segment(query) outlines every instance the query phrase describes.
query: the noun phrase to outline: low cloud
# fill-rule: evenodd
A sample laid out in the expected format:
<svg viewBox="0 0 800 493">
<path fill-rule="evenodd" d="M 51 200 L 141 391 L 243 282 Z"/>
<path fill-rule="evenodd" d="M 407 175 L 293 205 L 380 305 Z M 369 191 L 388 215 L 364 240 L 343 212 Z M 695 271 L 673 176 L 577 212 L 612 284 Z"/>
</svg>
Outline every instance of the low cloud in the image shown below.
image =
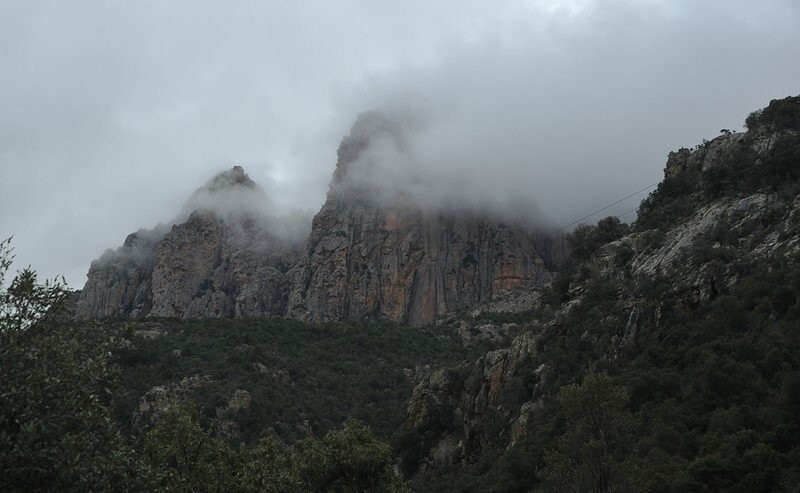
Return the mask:
<svg viewBox="0 0 800 493">
<path fill-rule="evenodd" d="M 357 108 L 374 108 L 401 123 L 403 139 L 379 138 L 362 155 L 354 181 L 372 181 L 383 197 L 408 196 L 413 203 L 436 205 L 458 202 L 517 214 L 523 206 L 552 224 L 563 225 L 660 179 L 668 151 L 716 136 L 721 128 L 741 128 L 747 113 L 767 104 L 770 100 L 800 91 L 793 78 L 800 77 L 800 67 L 788 61 L 800 55 L 800 23 L 796 9 L 785 2 L 746 3 L 740 2 L 579 2 L 562 5 L 561 16 L 547 16 L 545 2 L 530 2 L 531 19 L 505 24 L 504 29 L 477 42 L 450 46 L 435 61 L 367 77 L 353 94 L 341 100 L 342 107 L 354 112 Z M 614 206 L 605 214 L 622 214 L 636 208 L 644 193 Z M 628 213 L 622 220 L 633 220 L 636 215 Z"/>
<path fill-rule="evenodd" d="M 386 109 L 361 114 L 340 148 L 339 164 L 331 188 L 332 194 L 346 198 L 355 196 L 377 204 L 381 207 L 396 207 L 416 209 L 431 213 L 454 211 L 463 211 L 487 215 L 495 215 L 500 219 L 526 223 L 534 226 L 549 227 L 552 223 L 541 211 L 534 198 L 523 190 L 514 190 L 508 187 L 495 187 L 481 179 L 489 173 L 475 173 L 471 167 L 480 163 L 474 160 L 468 160 L 432 144 L 443 141 L 437 131 L 436 122 L 426 115 L 396 108 Z"/>
<path fill-rule="evenodd" d="M 375 155 L 394 164 L 374 181 L 390 187 L 400 184 L 421 203 L 475 202 L 503 211 L 540 209 L 533 214 L 561 225 L 660 178 L 667 152 L 714 136 L 720 128 L 738 128 L 747 114 L 776 98 L 800 92 L 800 19 L 796 0 L 511 0 L 498 2 L 417 0 L 378 3 L 353 0 L 337 2 L 110 2 L 0 1 L 0 109 L 0 237 L 14 234 L 18 266 L 30 264 L 48 278 L 64 272 L 72 286 L 82 286 L 90 261 L 140 227 L 171 221 L 196 187 L 218 171 L 240 163 L 264 189 L 278 217 L 300 217 L 285 224 L 305 224 L 324 201 L 336 160 L 336 147 L 359 113 L 372 109 L 414 115 L 406 149 L 374 148 Z M 620 213 L 636 206 L 638 196 L 607 212 Z"/>
</svg>

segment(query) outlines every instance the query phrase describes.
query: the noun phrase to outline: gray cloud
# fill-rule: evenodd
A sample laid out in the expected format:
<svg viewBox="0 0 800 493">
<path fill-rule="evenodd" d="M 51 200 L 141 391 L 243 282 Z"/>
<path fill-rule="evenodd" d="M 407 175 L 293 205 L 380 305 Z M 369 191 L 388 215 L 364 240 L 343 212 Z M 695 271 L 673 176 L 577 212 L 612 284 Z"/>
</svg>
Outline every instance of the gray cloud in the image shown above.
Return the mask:
<svg viewBox="0 0 800 493">
<path fill-rule="evenodd" d="M 424 120 L 424 130 L 413 135 L 414 166 L 472 197 L 531 197 L 555 223 L 567 221 L 659 178 L 667 151 L 713 136 L 721 128 L 738 128 L 748 112 L 776 97 L 800 93 L 800 14 L 794 0 L 621 1 L 397 2 L 100 2 L 0 2 L 0 211 L 0 235 L 14 234 L 19 266 L 30 263 L 48 277 L 63 272 L 73 286 L 80 286 L 91 259 L 120 244 L 129 232 L 173 219 L 192 192 L 216 172 L 239 163 L 261 184 L 277 209 L 315 211 L 322 202 L 335 162 L 336 146 L 358 113 L 371 108 L 402 108 Z M 636 206 L 633 199 L 613 213 Z M 409 165 L 401 154 L 396 165 Z"/>
</svg>

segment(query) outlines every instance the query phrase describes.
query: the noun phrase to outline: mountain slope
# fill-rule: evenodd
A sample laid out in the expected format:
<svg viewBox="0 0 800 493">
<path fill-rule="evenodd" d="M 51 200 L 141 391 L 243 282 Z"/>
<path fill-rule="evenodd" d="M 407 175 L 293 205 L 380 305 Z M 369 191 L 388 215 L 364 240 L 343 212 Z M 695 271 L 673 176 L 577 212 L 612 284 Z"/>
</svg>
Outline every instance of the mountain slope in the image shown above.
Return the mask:
<svg viewBox="0 0 800 493">
<path fill-rule="evenodd" d="M 800 98 L 786 98 L 750 116 L 746 133 L 725 134 L 694 149 L 683 149 L 670 155 L 662 184 L 642 204 L 637 221 L 630 229 L 609 218 L 592 227 L 579 228 L 572 237 L 575 254 L 581 261 L 559 275 L 547 290 L 523 333 L 508 348 L 492 351 L 473 363 L 435 372 L 414 390 L 401 443 L 404 470 L 415 473 L 418 489 L 465 491 L 591 490 L 686 491 L 789 491 L 800 481 L 800 331 L 800 236 Z"/>
</svg>

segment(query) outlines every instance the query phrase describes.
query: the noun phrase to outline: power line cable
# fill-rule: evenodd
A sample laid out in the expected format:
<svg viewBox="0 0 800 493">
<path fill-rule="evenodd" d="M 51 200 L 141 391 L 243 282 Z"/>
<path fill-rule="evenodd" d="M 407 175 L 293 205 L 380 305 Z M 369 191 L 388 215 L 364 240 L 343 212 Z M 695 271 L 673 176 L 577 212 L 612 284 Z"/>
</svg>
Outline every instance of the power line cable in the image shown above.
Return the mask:
<svg viewBox="0 0 800 493">
<path fill-rule="evenodd" d="M 761 166 L 793 151 L 800 148 L 800 144 L 795 144 L 787 149 L 771 156 L 751 165 L 733 172 L 730 176 L 733 177 L 740 175 L 750 169 Z M 675 196 L 676 193 L 695 184 L 686 184 L 670 191 L 669 193 L 665 192 L 663 196 Z M 619 218 L 638 210 L 639 205 L 623 213 L 615 216 Z M 600 210 L 602 211 L 616 204 L 641 192 L 640 191 L 618 201 Z M 587 241 L 571 246 L 571 250 L 587 245 L 590 241 Z M 708 171 L 709 174 L 715 171 L 727 171 L 727 168 L 720 167 Z M 729 179 L 720 183 L 731 183 L 734 181 Z M 552 239 L 557 239 L 549 234 L 545 238 Z M 568 225 L 555 231 L 555 232 L 565 229 Z M 591 217 L 594 213 L 586 216 Z"/>
<path fill-rule="evenodd" d="M 553 235 L 603 211 L 608 209 L 622 202 L 639 194 L 644 191 L 659 185 L 663 180 L 650 184 L 624 197 L 619 199 L 614 202 L 561 227 L 558 228 L 546 234 L 547 237 L 553 239 Z M 734 172 L 731 176 L 735 176 L 747 170 L 765 164 L 765 159 L 752 165 Z M 666 196 L 670 196 L 676 192 L 681 191 L 695 184 L 689 183 L 675 188 L 669 193 L 665 193 Z M 796 145 L 778 154 L 769 157 L 769 159 L 774 159 L 791 151 L 795 147 L 800 147 L 800 145 Z M 639 206 L 616 216 L 621 217 L 637 210 Z M 709 171 L 708 173 L 725 170 L 725 168 L 717 168 Z M 792 119 L 800 122 L 800 118 Z"/>
<path fill-rule="evenodd" d="M 739 175 L 750 169 L 763 165 L 796 149 L 800 149 L 800 144 L 795 144 L 787 149 L 751 165 L 741 169 L 731 174 L 731 177 Z M 587 245 L 591 242 L 589 240 L 569 246 L 571 250 L 575 250 Z M 619 218 L 627 215 L 639 209 L 639 206 L 615 216 Z M 663 194 L 666 196 L 674 196 L 674 192 L 686 188 L 688 185 L 671 190 L 673 194 L 667 193 Z M 546 234 L 546 238 L 553 240 L 557 238 Z M 721 183 L 732 183 L 732 180 L 727 180 Z M 716 170 L 722 170 L 725 168 L 716 168 Z"/>
<path fill-rule="evenodd" d="M 660 181 L 648 185 L 608 205 L 597 210 L 559 228 L 548 233 L 548 236 L 552 235 L 581 222 L 586 219 L 606 210 L 622 202 L 658 185 Z"/>
</svg>

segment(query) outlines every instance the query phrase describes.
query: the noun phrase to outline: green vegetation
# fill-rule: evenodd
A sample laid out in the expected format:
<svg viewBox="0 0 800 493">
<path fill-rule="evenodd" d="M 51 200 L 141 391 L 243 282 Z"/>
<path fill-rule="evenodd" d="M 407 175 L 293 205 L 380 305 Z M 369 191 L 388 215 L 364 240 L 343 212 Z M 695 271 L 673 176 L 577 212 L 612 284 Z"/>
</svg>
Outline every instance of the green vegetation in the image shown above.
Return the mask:
<svg viewBox="0 0 800 493">
<path fill-rule="evenodd" d="M 643 203 L 633 229 L 640 253 L 661 245 L 666 233 L 706 204 L 723 197 L 726 201 L 759 192 L 770 194 L 774 201 L 734 213 L 730 222 L 722 220 L 681 251 L 678 265 L 649 274 L 634 274 L 629 264 L 634 255 L 624 244 L 612 246 L 592 238 L 599 228 L 581 227 L 577 243 L 588 247 L 577 254 L 583 261 L 562 272 L 543 293 L 543 309 L 530 317 L 541 322 L 535 329 L 540 336 L 534 364 L 547 367 L 537 387 L 537 406 L 528 418 L 528 434 L 508 449 L 503 443 L 485 447 L 479 457 L 464 466 L 443 467 L 429 476 L 417 478 L 414 487 L 427 491 L 560 491 L 747 492 L 796 491 L 800 481 L 800 312 L 800 259 L 792 248 L 755 256 L 754 251 L 766 242 L 796 238 L 798 223 L 793 207 L 800 191 L 800 141 L 792 132 L 773 135 L 770 149 L 757 160 L 748 150 L 735 153 L 729 160 L 704 172 L 690 170 L 665 180 Z M 773 131 L 792 129 L 789 119 L 800 113 L 800 97 L 773 103 L 748 123 Z M 532 398 L 533 392 L 509 384 L 502 406 L 513 410 Z M 608 250 L 608 261 L 594 255 L 602 247 Z M 573 309 L 566 309 L 567 302 L 579 302 Z M 521 382 L 526 370 L 518 370 Z"/>
<path fill-rule="evenodd" d="M 471 357 L 487 348 L 466 349 L 442 333 L 401 327 L 313 326 L 280 320 L 204 321 L 195 323 L 170 321 L 124 324 L 111 322 L 73 323 L 66 307 L 69 295 L 60 282 L 40 283 L 32 270 L 23 270 L 0 293 L 0 488 L 4 491 L 38 490 L 99 491 L 405 491 L 390 445 L 378 439 L 370 428 L 350 418 L 356 417 L 377 427 L 385 438 L 400 426 L 411 385 L 404 367 Z M 130 433 L 131 406 L 154 384 L 168 383 L 194 372 L 213 375 L 211 384 L 165 405 L 157 419 Z M 241 437 L 222 432 L 223 423 L 215 413 L 231 389 L 249 389 L 253 402 L 240 413 L 221 415 L 241 427 Z M 0 285 L 11 264 L 10 241 L 0 242 Z M 297 425 L 309 421 L 311 433 L 298 440 Z M 162 335 L 149 340 L 136 330 Z"/>
<path fill-rule="evenodd" d="M 581 385 L 567 385 L 558 392 L 557 400 L 564 422 L 563 431 L 552 448 L 545 453 L 544 459 L 545 467 L 540 472 L 545 490 L 590 491 L 633 491 L 635 487 L 637 473 L 636 460 L 632 446 L 634 419 L 627 407 L 628 399 L 626 389 L 614 385 L 605 374 L 596 375 L 590 374 Z"/>
<path fill-rule="evenodd" d="M 587 306 L 546 333 L 540 344 L 536 364 L 545 363 L 548 368 L 546 395 L 528 422 L 534 423 L 527 436 L 510 449 L 485 450 L 480 460 L 467 467 L 454 467 L 417 481 L 415 488 L 427 491 L 656 491 L 660 492 L 711 491 L 792 491 L 800 481 L 800 307 L 800 266 L 777 260 L 769 265 L 737 263 L 735 269 L 741 281 L 732 289 L 703 304 L 679 309 L 682 293 L 673 291 L 672 284 L 662 279 L 643 279 L 635 283 L 641 301 L 638 307 L 643 326 L 650 330 L 624 346 L 619 343 L 626 313 L 613 290 L 596 290 L 602 279 L 597 279 Z M 522 393 L 506 405 L 519 406 L 530 394 Z M 654 328 L 659 311 L 661 328 Z"/>
<path fill-rule="evenodd" d="M 0 491 L 67 489 L 85 491 L 114 489 L 122 483 L 133 489 L 144 489 L 147 485 L 138 463 L 111 419 L 108 407 L 116 374 L 110 357 L 114 345 L 108 334 L 92 326 L 79 329 L 67 323 L 65 305 L 68 294 L 61 283 L 52 281 L 40 284 L 34 271 L 27 269 L 20 272 L 0 294 L 0 425 Z M 0 244 L 0 286 L 11 264 L 11 250 L 7 239 Z"/>
<path fill-rule="evenodd" d="M 452 331 L 441 328 L 415 328 L 393 325 L 360 325 L 332 324 L 319 326 L 283 319 L 212 319 L 188 321 L 166 320 L 124 325 L 125 335 L 133 343 L 120 349 L 121 391 L 115 405 L 117 421 L 131 424 L 132 413 L 140 398 L 153 386 L 173 384 L 190 375 L 209 375 L 212 380 L 189 396 L 198 406 L 201 419 L 209 422 L 217 417 L 217 410 L 236 389 L 246 390 L 252 397 L 252 404 L 231 416 L 241 431 L 236 438 L 254 446 L 267 426 L 281 438 L 290 442 L 306 437 L 309 429 L 320 436 L 350 418 L 358 419 L 373 429 L 380 437 L 387 439 L 401 426 L 413 384 L 410 374 L 423 365 L 442 366 L 477 357 L 489 348 L 486 344 L 466 348 Z M 151 338 L 137 335 L 137 329 L 148 329 L 151 334 L 161 334 Z"/>
<path fill-rule="evenodd" d="M 751 113 L 746 119 L 745 124 L 749 130 L 756 130 L 760 128 L 765 128 L 770 131 L 774 131 L 793 130 L 800 129 L 800 96 L 794 96 L 781 99 L 772 100 L 766 108 Z"/>
<path fill-rule="evenodd" d="M 321 438 L 309 438 L 290 446 L 271 436 L 263 437 L 254 448 L 235 448 L 201 427 L 190 407 L 174 406 L 169 409 L 144 437 L 143 456 L 158 481 L 157 486 L 169 491 L 239 491 L 243 492 L 368 491 L 407 491 L 404 482 L 396 470 L 390 446 L 378 441 L 369 429 L 355 421 L 347 421 L 342 428 L 331 431 Z"/>
<path fill-rule="evenodd" d="M 794 207 L 800 187 L 800 137 L 794 132 L 782 132 L 758 160 L 750 151 L 735 152 L 728 162 L 705 171 L 691 170 L 666 179 L 642 204 L 633 240 L 609 245 L 630 230 L 613 217 L 576 229 L 571 238 L 578 262 L 563 271 L 543 293 L 543 306 L 522 314 L 484 314 L 480 321 L 534 323 L 518 330 L 536 330 L 536 351 L 522 358 L 487 415 L 468 417 L 485 423 L 487 443 L 464 464 L 420 472 L 419 464 L 434 450 L 444 432 L 455 432 L 463 421 L 461 403 L 447 400 L 432 408 L 423 428 L 401 429 L 416 368 L 452 365 L 445 381 L 478 391 L 484 383 L 483 365 L 454 365 L 487 352 L 488 346 L 465 348 L 448 329 L 336 324 L 317 326 L 279 319 L 71 323 L 66 315 L 67 294 L 58 282 L 39 283 L 34 272 L 23 270 L 0 294 L 0 480 L 1 490 L 342 491 L 404 491 L 407 487 L 394 464 L 422 491 L 563 491 L 744 492 L 797 491 L 800 480 L 800 260 L 790 247 L 764 255 L 754 253 L 766 242 L 795 237 L 800 223 Z M 663 243 L 666 233 L 705 204 L 721 198 L 728 200 L 761 191 L 777 198 L 754 213 L 734 212 L 681 249 L 675 266 L 652 272 L 633 269 L 634 241 L 639 254 Z M 751 132 L 795 130 L 800 98 L 786 98 L 747 118 Z M 141 397 L 156 385 L 168 389 L 192 374 L 211 378 L 159 404 L 159 414 L 132 425 Z M 527 433 L 508 448 L 506 438 L 491 441 L 510 425 L 502 410 L 516 410 L 535 395 L 537 401 L 528 418 Z M 11 263 L 8 241 L 0 243 L 0 286 Z M 230 407 L 235 392 L 247 391 L 247 405 Z"/>
<path fill-rule="evenodd" d="M 637 218 L 633 227 L 634 231 L 663 230 L 692 214 L 696 210 L 698 202 L 693 195 L 699 185 L 700 174 L 695 171 L 687 171 L 683 173 L 665 178 L 649 196 L 643 200 L 639 208 Z"/>
<path fill-rule="evenodd" d="M 616 240 L 628 233 L 629 229 L 627 225 L 620 222 L 619 218 L 610 216 L 600 220 L 595 226 L 583 224 L 578 225 L 573 232 L 568 235 L 568 239 L 573 257 L 578 260 L 585 260 L 589 258 L 602 246 L 608 243 Z"/>
<path fill-rule="evenodd" d="M 768 107 L 753 113 L 747 119 L 747 127 L 752 132 L 768 132 L 768 148 L 763 156 L 756 156 L 749 146 L 736 147 L 732 156 L 722 165 L 711 167 L 704 170 L 693 169 L 665 178 L 658 186 L 640 205 L 634 231 L 665 230 L 695 212 L 699 207 L 724 196 L 743 196 L 759 192 L 775 192 L 786 198 L 794 198 L 800 191 L 800 136 L 797 132 L 800 127 L 800 96 L 771 101 Z M 709 143 L 705 141 L 702 147 L 708 147 Z"/>
</svg>

